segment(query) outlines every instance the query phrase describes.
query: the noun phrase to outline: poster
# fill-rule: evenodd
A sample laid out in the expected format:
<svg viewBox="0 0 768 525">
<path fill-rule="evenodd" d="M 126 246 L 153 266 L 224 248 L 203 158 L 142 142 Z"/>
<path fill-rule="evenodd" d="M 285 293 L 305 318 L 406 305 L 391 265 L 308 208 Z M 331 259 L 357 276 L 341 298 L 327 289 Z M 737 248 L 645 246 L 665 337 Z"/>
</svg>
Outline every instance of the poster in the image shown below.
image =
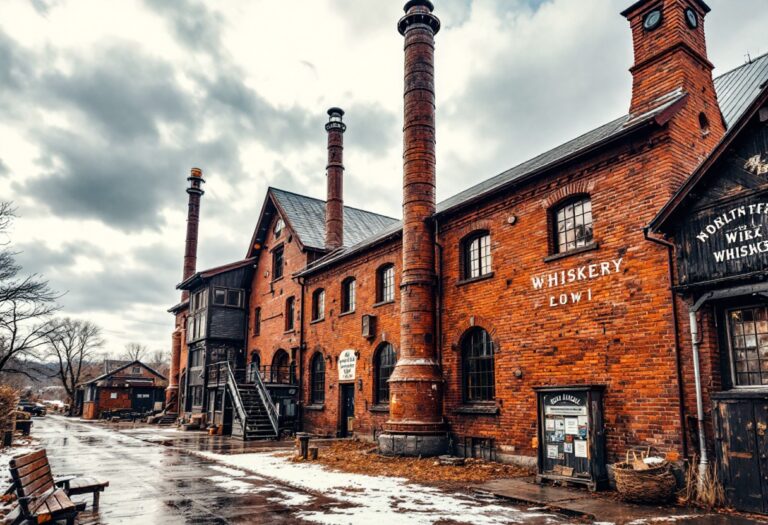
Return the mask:
<svg viewBox="0 0 768 525">
<path fill-rule="evenodd" d="M 578 418 L 574 417 L 566 417 L 564 421 L 565 430 L 565 434 L 570 435 L 578 435 Z"/>
<path fill-rule="evenodd" d="M 558 459 L 559 453 L 559 447 L 556 445 L 547 445 L 547 455 L 548 459 Z"/>
<path fill-rule="evenodd" d="M 576 457 L 584 458 L 588 458 L 588 454 L 587 441 L 585 440 L 578 440 L 574 442 L 574 453 Z"/>
<path fill-rule="evenodd" d="M 564 430 L 564 423 L 563 419 L 558 419 L 556 420 L 555 421 L 555 428 L 560 431 Z"/>
<path fill-rule="evenodd" d="M 578 416 L 578 425 L 581 426 L 585 426 L 585 428 L 588 424 L 588 416 Z"/>
<path fill-rule="evenodd" d="M 547 419 L 545 420 L 546 430 L 549 431 L 554 431 L 555 429 L 555 420 L 553 419 Z"/>
<path fill-rule="evenodd" d="M 569 454 L 573 453 L 573 443 L 565 443 L 564 446 L 564 453 L 568 453 Z"/>
</svg>

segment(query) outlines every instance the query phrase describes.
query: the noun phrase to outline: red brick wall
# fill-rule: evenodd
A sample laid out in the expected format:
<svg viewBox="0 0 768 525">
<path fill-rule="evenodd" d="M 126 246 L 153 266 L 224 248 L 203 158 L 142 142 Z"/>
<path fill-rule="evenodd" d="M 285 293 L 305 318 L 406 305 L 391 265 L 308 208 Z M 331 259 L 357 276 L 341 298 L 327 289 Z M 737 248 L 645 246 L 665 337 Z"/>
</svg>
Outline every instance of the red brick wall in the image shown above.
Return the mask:
<svg viewBox="0 0 768 525">
<path fill-rule="evenodd" d="M 495 438 L 503 453 L 533 456 L 532 438 L 536 437 L 536 404 L 533 386 L 599 383 L 606 385 L 605 424 L 610 458 L 615 459 L 628 445 L 650 443 L 663 450 L 678 449 L 680 445 L 676 365 L 666 249 L 645 240 L 642 229 L 671 194 L 662 184 L 668 167 L 657 159 L 670 151 L 663 132 L 594 159 L 589 165 L 577 166 L 535 185 L 525 187 L 441 226 L 440 242 L 444 247 L 444 306 L 442 354 L 446 384 L 446 415 L 455 434 Z M 488 329 L 499 349 L 496 358 L 496 395 L 500 413 L 496 416 L 459 415 L 454 411 L 462 405 L 459 341 L 472 325 Z M 594 238 L 600 249 L 547 262 L 551 244 L 548 217 L 550 207 L 567 194 L 589 193 L 593 202 Z M 468 284 L 458 284 L 459 240 L 475 229 L 488 229 L 492 235 L 493 278 Z M 550 289 L 534 290 L 531 277 L 609 261 L 611 275 Z M 581 303 L 550 306 L 550 298 L 582 291 Z M 613 273 L 613 260 L 622 259 L 619 273 Z M 515 369 L 522 369 L 522 379 L 514 377 Z M 513 215 L 518 219 L 512 226 L 507 219 Z M 592 301 L 584 300 L 591 289 Z"/>
<path fill-rule="evenodd" d="M 283 349 L 291 356 L 291 349 L 299 346 L 301 287 L 292 277 L 294 273 L 304 268 L 307 263 L 307 254 L 303 252 L 289 225 L 286 225 L 279 238 L 275 239 L 274 230 L 275 217 L 269 227 L 263 248 L 259 254 L 251 287 L 249 302 L 249 325 L 247 345 L 247 357 L 249 364 L 254 351 L 258 351 L 262 365 L 271 365 L 272 359 L 278 349 Z M 284 247 L 284 262 L 283 277 L 276 281 L 272 280 L 272 250 L 282 243 Z M 295 309 L 294 330 L 290 332 L 285 331 L 285 312 L 286 300 L 291 296 L 295 297 Z M 261 322 L 260 335 L 255 335 L 254 326 L 254 309 L 261 306 Z"/>
<path fill-rule="evenodd" d="M 380 432 L 384 423 L 389 417 L 385 407 L 374 407 L 374 354 L 382 342 L 390 342 L 398 353 L 400 334 L 400 276 L 402 264 L 401 243 L 397 239 L 325 272 L 307 279 L 305 321 L 307 348 L 303 356 L 304 378 L 302 392 L 302 404 L 310 404 L 310 365 L 312 357 L 319 351 L 326 359 L 325 400 L 322 410 L 304 410 L 304 430 L 321 434 L 336 435 L 339 423 L 340 394 L 337 365 L 339 354 L 347 348 L 359 352 L 356 367 L 355 394 L 355 434 L 362 437 L 372 439 L 374 434 Z M 381 266 L 390 263 L 395 264 L 395 302 L 376 305 L 376 273 Z M 341 282 L 350 275 L 356 279 L 356 308 L 354 313 L 341 315 Z M 318 322 L 311 322 L 311 299 L 313 291 L 320 288 L 325 289 L 325 319 Z M 364 314 L 376 315 L 376 337 L 372 339 L 362 337 L 361 319 Z M 359 389 L 358 380 L 362 380 L 362 390 Z"/>
</svg>

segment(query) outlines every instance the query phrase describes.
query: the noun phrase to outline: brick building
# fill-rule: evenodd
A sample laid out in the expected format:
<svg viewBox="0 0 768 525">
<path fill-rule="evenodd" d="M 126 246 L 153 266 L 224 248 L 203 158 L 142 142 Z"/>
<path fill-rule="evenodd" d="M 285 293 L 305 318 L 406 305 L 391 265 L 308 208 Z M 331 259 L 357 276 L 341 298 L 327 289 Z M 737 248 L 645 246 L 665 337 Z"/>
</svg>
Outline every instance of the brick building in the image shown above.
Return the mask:
<svg viewBox="0 0 768 525">
<path fill-rule="evenodd" d="M 697 450 L 695 401 L 691 412 L 692 364 L 684 351 L 687 327 L 673 277 L 675 271 L 669 245 L 649 235 L 647 226 L 680 190 L 752 106 L 768 77 L 766 56 L 714 80 L 706 49 L 704 19 L 710 10 L 702 0 L 640 0 L 624 11 L 634 43 L 632 102 L 627 114 L 556 148 L 486 180 L 442 202 L 435 203 L 434 38 L 441 26 L 428 0 L 410 0 L 397 27 L 405 39 L 403 221 L 343 206 L 343 110 L 329 109 L 326 201 L 270 188 L 245 257 L 253 277 L 242 289 L 247 299 L 244 353 L 230 361 L 232 404 L 247 426 L 272 419 L 276 434 L 291 407 L 276 402 L 278 414 L 261 414 L 257 394 L 236 395 L 253 389 L 264 400 L 281 384 L 296 392 L 292 428 L 325 435 L 357 435 L 377 441 L 385 453 L 428 454 L 449 450 L 465 454 L 488 454 L 502 460 L 555 465 L 543 474 L 582 471 L 597 485 L 605 473 L 587 470 L 594 454 L 616 460 L 630 445 L 651 445 L 664 452 L 684 457 Z M 189 302 L 183 301 L 173 310 L 177 317 L 171 383 L 190 395 L 182 376 L 187 368 Z M 549 418 L 540 407 L 550 399 L 566 400 L 574 406 L 552 408 L 547 414 L 570 414 L 575 417 Z M 570 394 L 548 398 L 546 392 L 559 389 Z M 205 395 L 193 411 L 206 412 Z M 185 264 L 185 289 L 193 274 Z M 585 399 L 599 399 L 593 406 L 578 405 Z M 216 365 L 208 356 L 203 366 Z"/>
</svg>

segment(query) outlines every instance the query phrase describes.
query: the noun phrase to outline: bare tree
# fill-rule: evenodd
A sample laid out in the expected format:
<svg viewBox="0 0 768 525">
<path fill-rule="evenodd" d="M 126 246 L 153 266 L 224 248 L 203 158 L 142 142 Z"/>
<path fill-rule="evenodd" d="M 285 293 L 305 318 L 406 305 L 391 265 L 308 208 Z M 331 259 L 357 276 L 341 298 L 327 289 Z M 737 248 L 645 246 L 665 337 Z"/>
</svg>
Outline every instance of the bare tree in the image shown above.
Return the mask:
<svg viewBox="0 0 768 525">
<path fill-rule="evenodd" d="M 167 350 L 157 349 L 152 351 L 148 359 L 149 366 L 159 373 L 167 376 L 170 365 L 170 354 Z"/>
<path fill-rule="evenodd" d="M 63 318 L 52 323 L 55 328 L 47 338 L 49 353 L 57 363 L 58 369 L 56 374 L 64 387 L 72 412 L 74 408 L 75 391 L 83 376 L 84 371 L 92 360 L 96 350 L 104 344 L 100 327 L 89 321 L 74 320 L 69 318 Z"/>
<path fill-rule="evenodd" d="M 148 350 L 147 346 L 136 342 L 132 342 L 125 345 L 123 355 L 126 360 L 133 361 L 141 361 L 144 357 L 148 355 Z"/>
<path fill-rule="evenodd" d="M 8 373 L 18 373 L 29 375 L 30 371 L 25 367 L 16 367 L 12 364 L 39 358 L 39 351 L 46 341 L 53 328 L 49 319 L 51 315 L 57 308 L 54 302 L 57 296 L 49 287 L 47 282 L 36 275 L 20 276 L 21 268 L 16 262 L 15 253 L 4 247 L 0 252 L 0 371 Z M 11 203 L 0 201 L 0 246 L 6 246 L 11 242 L 7 240 L 8 230 L 15 216 Z"/>
</svg>

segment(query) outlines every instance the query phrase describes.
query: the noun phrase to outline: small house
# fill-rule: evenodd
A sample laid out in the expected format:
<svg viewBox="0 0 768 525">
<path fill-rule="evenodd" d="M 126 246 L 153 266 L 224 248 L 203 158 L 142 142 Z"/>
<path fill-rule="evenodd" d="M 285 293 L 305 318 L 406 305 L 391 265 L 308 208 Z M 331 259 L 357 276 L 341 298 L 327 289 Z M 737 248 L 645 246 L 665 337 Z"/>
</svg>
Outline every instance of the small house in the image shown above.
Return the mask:
<svg viewBox="0 0 768 525">
<path fill-rule="evenodd" d="M 123 409 L 129 409 L 139 413 L 143 413 L 162 410 L 164 404 L 165 390 L 168 384 L 167 378 L 140 361 L 133 361 L 107 371 L 103 374 L 80 385 L 78 389 L 82 391 L 82 418 L 87 419 L 99 419 L 104 411 Z"/>
</svg>

